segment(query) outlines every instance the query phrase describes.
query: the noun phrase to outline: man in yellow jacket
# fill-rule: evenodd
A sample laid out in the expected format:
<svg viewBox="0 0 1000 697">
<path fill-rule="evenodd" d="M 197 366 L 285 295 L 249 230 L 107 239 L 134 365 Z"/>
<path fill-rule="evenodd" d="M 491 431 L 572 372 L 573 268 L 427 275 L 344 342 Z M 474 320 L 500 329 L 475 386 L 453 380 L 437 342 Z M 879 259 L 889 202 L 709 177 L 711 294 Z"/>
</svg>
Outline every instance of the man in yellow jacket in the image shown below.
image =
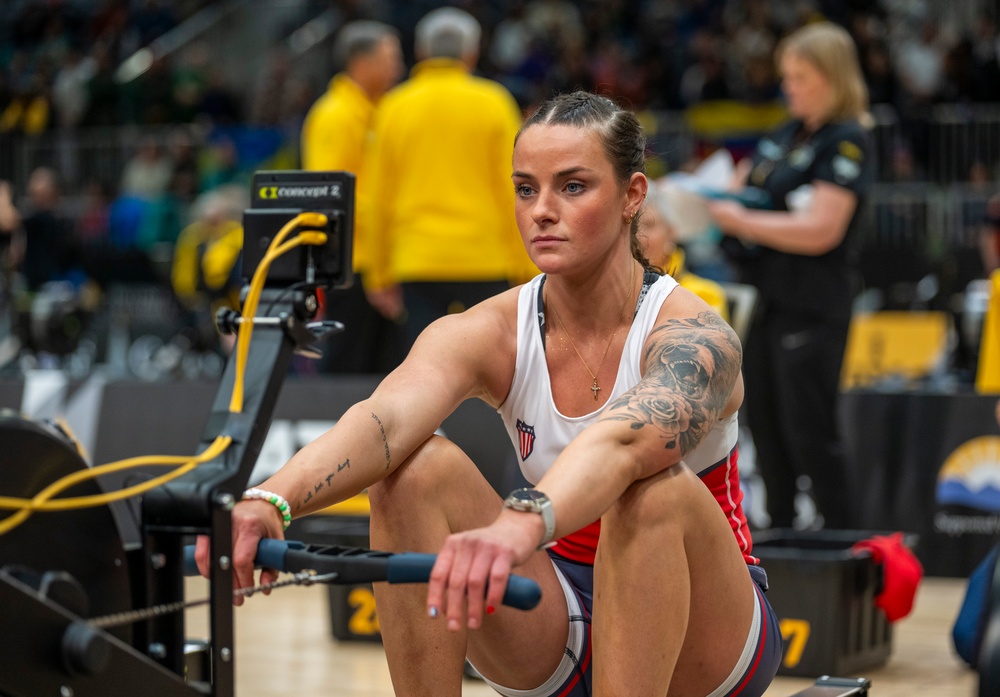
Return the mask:
<svg viewBox="0 0 1000 697">
<path fill-rule="evenodd" d="M 481 31 L 478 21 L 463 10 L 447 6 L 426 14 L 415 27 L 415 51 L 418 61 L 408 80 L 388 92 L 377 110 L 373 141 L 363 186 L 377 199 L 370 229 L 377 238 L 378 276 L 368 297 L 389 317 L 405 317 L 408 346 L 431 321 L 448 313 L 460 311 L 537 273 L 524 251 L 515 222 L 511 162 L 514 138 L 523 118 L 516 101 L 502 85 L 471 74 L 478 60 Z"/>
<path fill-rule="evenodd" d="M 357 176 L 353 269 L 356 277 L 353 287 L 329 292 L 326 299 L 326 317 L 345 323 L 345 331 L 327 340 L 322 367 L 325 372 L 387 373 L 401 361 L 399 328 L 376 311 L 367 301 L 363 288 L 368 279 L 372 264 L 371 235 L 364 222 L 372 217 L 365 211 L 371 203 L 362 192 L 364 152 L 370 138 L 376 105 L 387 90 L 398 82 L 404 69 L 398 32 L 391 26 L 376 21 L 357 21 L 344 25 L 334 43 L 334 62 L 341 71 L 333 77 L 326 92 L 312 106 L 305 119 L 301 134 L 302 169 L 322 171 L 349 171 Z"/>
</svg>

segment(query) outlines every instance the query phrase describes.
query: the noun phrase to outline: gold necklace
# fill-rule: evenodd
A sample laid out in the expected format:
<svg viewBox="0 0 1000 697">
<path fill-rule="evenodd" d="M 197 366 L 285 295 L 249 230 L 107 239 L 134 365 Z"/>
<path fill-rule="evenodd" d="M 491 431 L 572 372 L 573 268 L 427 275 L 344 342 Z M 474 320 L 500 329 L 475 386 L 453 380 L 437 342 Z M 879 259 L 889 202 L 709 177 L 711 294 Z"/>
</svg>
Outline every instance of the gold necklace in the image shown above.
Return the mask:
<svg viewBox="0 0 1000 697">
<path fill-rule="evenodd" d="M 554 304 L 550 304 L 553 313 L 558 322 L 562 325 L 573 348 L 584 367 L 591 376 L 593 380 L 593 385 L 590 389 L 593 393 L 594 401 L 598 401 L 598 394 L 601 389 L 598 384 L 598 375 L 605 361 L 611 345 L 620 328 L 621 323 L 624 317 L 625 308 L 630 297 L 634 281 L 635 264 L 633 260 L 631 268 L 630 280 L 626 295 L 623 299 L 619 312 L 618 322 L 614 331 L 608 341 L 596 373 L 590 369 L 569 333 L 567 325 L 562 320 Z"/>
</svg>

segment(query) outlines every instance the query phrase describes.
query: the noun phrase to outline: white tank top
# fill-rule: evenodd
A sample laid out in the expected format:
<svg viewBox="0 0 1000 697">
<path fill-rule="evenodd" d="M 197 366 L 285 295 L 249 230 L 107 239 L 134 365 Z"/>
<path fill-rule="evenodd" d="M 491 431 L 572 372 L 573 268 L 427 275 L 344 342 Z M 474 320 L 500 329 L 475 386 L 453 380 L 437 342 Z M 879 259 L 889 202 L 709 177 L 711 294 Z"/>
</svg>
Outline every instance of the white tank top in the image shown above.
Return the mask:
<svg viewBox="0 0 1000 697">
<path fill-rule="evenodd" d="M 595 411 L 579 417 L 561 415 L 554 403 L 544 346 L 544 317 L 541 293 L 544 275 L 538 275 L 520 289 L 518 304 L 517 351 L 514 376 L 507 399 L 498 409 L 516 452 L 521 471 L 529 483 L 537 484 L 561 452 L 578 433 L 598 419 L 608 405 L 640 381 L 642 347 L 653 328 L 663 302 L 678 284 L 672 277 L 663 275 L 644 288 L 624 348 L 610 398 Z M 698 446 L 683 459 L 691 469 L 699 473 L 726 458 L 737 443 L 738 429 L 736 413 L 720 420 Z"/>
</svg>

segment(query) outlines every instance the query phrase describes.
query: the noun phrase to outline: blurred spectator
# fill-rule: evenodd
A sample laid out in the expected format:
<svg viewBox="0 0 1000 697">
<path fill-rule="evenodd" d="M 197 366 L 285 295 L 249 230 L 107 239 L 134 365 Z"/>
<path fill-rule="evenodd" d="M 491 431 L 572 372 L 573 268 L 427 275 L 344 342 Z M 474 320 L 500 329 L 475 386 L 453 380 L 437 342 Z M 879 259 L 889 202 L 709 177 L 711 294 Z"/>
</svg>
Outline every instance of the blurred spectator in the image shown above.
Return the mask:
<svg viewBox="0 0 1000 697">
<path fill-rule="evenodd" d="M 862 65 L 870 95 L 871 104 L 897 104 L 899 97 L 899 88 L 898 81 L 892 66 L 888 49 L 882 41 L 871 43 L 861 55 Z"/>
<path fill-rule="evenodd" d="M 366 193 L 381 204 L 371 208 L 370 232 L 379 236 L 372 248 L 381 256 L 374 264 L 369 300 L 390 320 L 407 314 L 407 349 L 423 329 L 438 317 L 465 309 L 508 288 L 510 279 L 524 280 L 532 271 L 515 225 L 510 153 L 522 117 L 516 101 L 500 84 L 470 75 L 478 60 L 481 32 L 478 20 L 458 8 L 442 8 L 426 14 L 416 27 L 417 63 L 408 80 L 388 93 L 378 108 L 369 160 L 364 167 Z"/>
<path fill-rule="evenodd" d="M 166 56 L 155 56 L 149 68 L 129 86 L 132 115 L 137 124 L 156 125 L 177 122 L 180 111 L 175 99 L 172 69 L 170 61 Z"/>
<path fill-rule="evenodd" d="M 551 42 L 558 51 L 583 46 L 585 37 L 583 20 L 579 7 L 569 0 L 529 0 L 525 8 L 525 20 L 536 36 L 545 37 L 546 42 Z"/>
<path fill-rule="evenodd" d="M 207 146 L 203 151 L 200 166 L 200 191 L 207 192 L 227 184 L 236 184 L 241 185 L 245 183 L 245 173 L 241 168 L 236 145 L 230 137 L 223 132 L 210 136 Z"/>
<path fill-rule="evenodd" d="M 71 129 L 79 125 L 88 107 L 88 84 L 95 74 L 97 67 L 96 61 L 91 56 L 84 56 L 78 47 L 72 45 L 68 50 L 63 64 L 56 74 L 52 92 L 54 105 L 58 116 L 58 124 L 65 129 Z"/>
<path fill-rule="evenodd" d="M 844 28 L 827 22 L 810 24 L 787 36 L 777 51 L 791 121 L 760 142 L 745 175 L 747 185 L 767 192 L 772 209 L 758 211 L 729 200 L 710 201 L 709 209 L 718 226 L 738 250 L 743 282 L 757 286 L 760 298 L 745 348 L 746 412 L 767 494 L 767 508 L 773 527 L 788 528 L 796 521 L 797 480 L 805 475 L 812 480 L 812 497 L 828 528 L 851 528 L 857 521 L 840 494 L 847 486 L 837 408 L 841 369 L 856 288 L 852 244 L 858 235 L 875 170 L 870 137 L 864 125 L 868 103 L 855 45 Z"/>
<path fill-rule="evenodd" d="M 779 82 L 773 67 L 773 62 L 769 54 L 765 56 L 754 56 L 749 58 L 744 66 L 744 84 L 742 96 L 743 100 L 751 103 L 772 101 L 780 98 L 781 94 Z"/>
<path fill-rule="evenodd" d="M 202 195 L 195 203 L 192 222 L 180 233 L 174 252 L 171 271 L 171 283 L 177 298 L 189 309 L 212 318 L 216 309 L 222 305 L 239 309 L 239 291 L 242 283 L 238 262 L 243 240 L 242 215 L 246 196 L 244 192 L 224 187 Z"/>
<path fill-rule="evenodd" d="M 34 67 L 28 52 L 24 50 L 15 50 L 9 58 L 7 65 L 7 70 L 10 80 L 11 91 L 15 95 L 26 90 L 30 87 L 30 83 L 34 75 Z"/>
<path fill-rule="evenodd" d="M 19 133 L 30 136 L 37 136 L 48 130 L 52 124 L 52 112 L 49 87 L 46 83 L 44 75 L 36 73 L 30 79 L 27 87 L 15 94 L 4 110 L 0 115 L 0 133 L 7 132 Z"/>
<path fill-rule="evenodd" d="M 736 95 L 750 101 L 761 101 L 781 96 L 773 69 L 773 53 L 779 32 L 772 16 L 770 4 L 763 0 L 748 0 L 737 4 L 730 3 L 727 7 L 728 43 L 732 49 L 724 52 L 728 59 L 727 72 Z"/>
<path fill-rule="evenodd" d="M 923 174 L 919 169 L 912 148 L 904 141 L 900 140 L 894 144 L 891 153 L 891 163 L 892 181 L 899 183 L 914 182 L 923 179 Z"/>
<path fill-rule="evenodd" d="M 165 194 L 170 184 L 173 173 L 173 166 L 157 139 L 151 135 L 144 135 L 138 142 L 135 153 L 126 164 L 122 176 L 120 189 L 122 194 L 134 196 L 151 201 L 157 199 Z"/>
<path fill-rule="evenodd" d="M 167 144 L 169 161 L 171 166 L 171 175 L 168 190 L 185 207 L 191 204 L 200 191 L 198 152 L 194 139 L 189 131 L 183 127 L 179 127 L 170 133 Z"/>
<path fill-rule="evenodd" d="M 71 222 L 60 207 L 60 192 L 57 177 L 53 170 L 46 168 L 38 168 L 31 173 L 28 183 L 28 202 L 22 223 L 25 235 L 25 246 L 20 268 L 27 290 L 36 291 L 49 281 L 66 279 L 77 266 L 79 260 L 78 251 Z"/>
<path fill-rule="evenodd" d="M 646 100 L 646 80 L 642 67 L 634 63 L 631 54 L 618 42 L 608 37 L 597 46 L 591 64 L 592 77 L 596 89 L 603 94 L 608 94 L 629 104 L 644 104 Z"/>
<path fill-rule="evenodd" d="M 253 95 L 249 117 L 250 124 L 266 126 L 279 125 L 285 121 L 289 99 L 290 89 L 293 83 L 290 57 L 283 49 L 275 49 L 270 53 L 262 78 L 257 82 Z"/>
<path fill-rule="evenodd" d="M 950 248 L 941 260 L 940 281 L 942 297 L 951 297 L 952 293 L 961 293 L 966 289 L 968 282 L 988 276 L 990 270 L 983 255 L 981 238 L 985 227 L 991 227 L 990 200 L 996 188 L 990 177 L 989 169 L 983 162 L 974 162 L 970 168 L 966 182 L 956 184 L 952 189 L 960 198 L 961 203 L 957 212 L 959 229 L 949 231 Z"/>
<path fill-rule="evenodd" d="M 38 45 L 34 50 L 35 59 L 53 66 L 57 66 L 64 62 L 70 50 L 71 38 L 67 28 L 64 15 L 55 10 L 46 20 L 42 35 Z"/>
<path fill-rule="evenodd" d="M 160 256 L 165 263 L 169 262 L 170 250 L 175 242 L 181 230 L 188 222 L 188 211 L 199 191 L 199 176 L 197 156 L 191 134 L 183 127 L 178 127 L 167 135 L 167 145 L 170 150 L 165 150 L 154 136 L 146 136 L 139 141 L 136 154 L 126 165 L 121 188 L 121 197 L 115 208 L 116 215 L 112 238 L 120 248 L 134 247 L 153 262 Z M 130 222 L 136 226 L 128 236 L 117 224 L 124 222 L 122 213 L 134 214 L 138 217 Z M 127 199 L 137 199 L 130 203 Z"/>
<path fill-rule="evenodd" d="M 494 29 L 488 55 L 494 66 L 501 71 L 508 74 L 515 74 L 526 60 L 536 34 L 534 29 L 527 19 L 525 11 L 527 0 L 512 0 L 504 17 Z"/>
<path fill-rule="evenodd" d="M 84 199 L 77 227 L 79 239 L 86 246 L 102 242 L 107 238 L 108 232 L 111 200 L 109 188 L 104 182 L 97 178 L 91 178 L 84 186 Z"/>
<path fill-rule="evenodd" d="M 686 105 L 691 105 L 706 101 L 729 99 L 732 95 L 723 58 L 724 54 L 720 39 L 716 34 L 708 31 L 701 31 L 696 33 L 690 45 L 693 61 L 681 76 L 679 88 L 682 102 Z"/>
<path fill-rule="evenodd" d="M 983 11 L 979 15 L 973 34 L 972 57 L 974 77 L 977 88 L 976 92 L 978 101 L 987 102 L 995 102 L 1000 101 L 1000 37 L 998 33 L 996 19 L 987 11 Z"/>
<path fill-rule="evenodd" d="M 396 29 L 384 24 L 370 21 L 359 21 L 345 25 L 340 31 L 334 46 L 334 64 L 341 70 L 332 79 L 328 90 L 313 106 L 306 118 L 301 133 L 301 155 L 303 168 L 309 170 L 354 172 L 358 182 L 364 179 L 363 165 L 364 147 L 372 135 L 371 130 L 377 104 L 388 89 L 397 83 L 404 70 L 401 47 Z M 345 330 L 328 340 L 322 368 L 327 372 L 388 373 L 400 363 L 405 354 L 396 352 L 399 346 L 398 327 L 369 304 L 364 289 L 374 254 L 371 249 L 372 237 L 365 224 L 371 220 L 370 205 L 384 205 L 381 199 L 371 200 L 364 189 L 357 186 L 353 251 L 354 283 L 351 288 L 328 291 L 326 297 L 326 316 L 345 325 Z"/>
<path fill-rule="evenodd" d="M 116 250 L 121 251 L 135 249 L 138 245 L 150 206 L 149 200 L 143 197 L 124 193 L 120 193 L 112 200 L 108 213 L 108 228 L 105 242 Z"/>
<path fill-rule="evenodd" d="M 14 286 L 13 279 L 14 272 L 20 258 L 23 242 L 21 234 L 21 217 L 13 201 L 13 193 L 9 182 L 0 179 L 0 365 L 5 364 L 16 355 L 21 343 L 15 331 L 17 323 L 12 295 Z"/>
<path fill-rule="evenodd" d="M 288 83 L 286 104 L 281 114 L 281 121 L 275 125 L 279 127 L 286 141 L 294 141 L 301 131 L 306 115 L 318 96 L 317 92 L 309 81 L 294 76 Z"/>
<path fill-rule="evenodd" d="M 108 47 L 111 55 L 116 56 L 120 55 L 119 46 L 127 30 L 129 21 L 129 8 L 127 3 L 120 2 L 120 0 L 100 0 L 98 7 L 94 9 L 89 22 L 89 38 L 95 43 Z"/>
<path fill-rule="evenodd" d="M 553 94 L 573 91 L 583 88 L 590 90 L 595 87 L 586 50 L 583 46 L 564 50 L 559 57 L 557 63 L 549 68 L 547 74 L 536 80 L 538 87 L 531 95 L 532 99 L 525 102 L 525 113 L 530 112 L 539 103 Z"/>
<path fill-rule="evenodd" d="M 915 35 L 906 38 L 899 47 L 896 62 L 897 73 L 909 96 L 916 102 L 927 103 L 933 101 L 941 87 L 944 76 L 944 53 L 939 42 L 939 29 L 934 21 L 925 21 Z"/>
<path fill-rule="evenodd" d="M 115 76 L 113 59 L 109 47 L 102 42 L 95 44 L 91 55 L 94 62 L 93 72 L 86 84 L 86 109 L 81 118 L 81 126 L 108 126 L 123 123 L 125 115 L 123 111 L 122 92 Z"/>
<path fill-rule="evenodd" d="M 494 3 L 473 3 L 488 24 L 495 24 L 481 74 L 507 86 L 525 109 L 552 92 L 600 84 L 638 109 L 680 105 L 680 75 L 688 71 L 684 104 L 725 94 L 737 99 L 764 100 L 774 97 L 774 77 L 770 57 L 776 38 L 796 26 L 825 17 L 846 25 L 856 38 L 875 104 L 888 100 L 877 79 L 885 80 L 886 42 L 891 42 L 893 58 L 888 71 L 906 83 L 901 92 L 921 102 L 957 93 L 977 102 L 1000 101 L 1000 70 L 997 63 L 997 31 L 993 8 L 979 1 L 945 13 L 935 4 L 907 2 L 859 3 L 779 2 L 775 0 L 703 0 L 681 3 L 597 3 L 568 0 L 504 0 Z M 303 80 L 285 49 L 270 50 L 262 78 L 247 81 L 232 95 L 216 77 L 210 79 L 197 45 L 188 44 L 158 60 L 141 77 L 118 87 L 103 76 L 89 87 L 109 92 L 110 99 L 93 95 L 81 124 L 133 122 L 144 123 L 189 122 L 200 113 L 216 124 L 237 121 L 245 90 L 249 123 L 291 128 L 303 114 L 313 87 Z M 43 79 L 46 89 L 76 46 L 99 62 L 98 44 L 115 66 L 204 7 L 204 0 L 139 0 L 129 3 L 105 0 L 98 3 L 22 1 L 11 16 L 0 21 L 13 40 L 0 61 L 7 66 L 19 94 L 40 65 L 51 74 Z M 390 10 L 383 4 L 337 4 L 341 18 L 392 17 L 406 37 L 421 8 Z M 704 34 L 713 35 L 724 49 L 705 54 L 684 51 Z M 134 94 L 123 112 L 115 90 Z M 705 98 L 700 89 L 706 69 L 711 75 Z M 205 54 L 217 63 L 216 47 L 205 44 Z M 210 100 L 204 95 L 210 81 L 216 83 Z M 168 62 L 183 61 L 175 71 Z M 925 153 L 918 143 L 918 160 Z"/>
<path fill-rule="evenodd" d="M 936 99 L 942 101 L 967 103 L 976 99 L 978 86 L 976 82 L 973 66 L 972 45 L 971 40 L 964 39 L 949 46 L 944 53 L 941 85 L 936 95 Z"/>
<path fill-rule="evenodd" d="M 11 287 L 11 275 L 19 262 L 23 251 L 23 241 L 20 237 L 21 229 L 21 216 L 13 201 L 13 191 L 10 183 L 4 180 L 0 180 L 0 283 L 2 283 L 3 303 L 9 301 L 9 294 Z"/>
<path fill-rule="evenodd" d="M 209 67 L 211 60 L 210 52 L 204 44 L 199 42 L 188 48 L 180 58 L 180 63 L 173 73 L 173 99 L 177 111 L 175 121 L 182 123 L 190 123 L 195 121 L 199 113 L 208 81 Z"/>
<path fill-rule="evenodd" d="M 13 192 L 10 183 L 4 180 L 0 180 L 0 243 L 5 249 L 10 247 L 12 236 L 20 229 L 21 221 L 21 216 L 13 201 Z"/>
<path fill-rule="evenodd" d="M 239 100 L 234 92 L 229 89 L 224 73 L 220 68 L 214 67 L 209 69 L 206 85 L 198 109 L 198 118 L 207 120 L 208 125 L 231 125 L 241 120 L 241 110 Z"/>
</svg>

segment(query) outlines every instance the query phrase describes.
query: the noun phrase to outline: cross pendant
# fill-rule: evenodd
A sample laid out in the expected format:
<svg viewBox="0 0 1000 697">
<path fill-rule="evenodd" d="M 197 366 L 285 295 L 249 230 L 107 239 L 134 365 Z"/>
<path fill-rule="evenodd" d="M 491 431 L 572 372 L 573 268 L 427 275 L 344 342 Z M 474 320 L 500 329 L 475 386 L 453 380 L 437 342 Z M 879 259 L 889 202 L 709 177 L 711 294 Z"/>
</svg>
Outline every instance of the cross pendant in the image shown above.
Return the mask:
<svg viewBox="0 0 1000 697">
<path fill-rule="evenodd" d="M 601 389 L 598 385 L 597 380 L 595 377 L 593 386 L 590 388 L 593 392 L 594 396 L 594 400 L 597 401 L 598 397 L 598 393 Z"/>
</svg>

